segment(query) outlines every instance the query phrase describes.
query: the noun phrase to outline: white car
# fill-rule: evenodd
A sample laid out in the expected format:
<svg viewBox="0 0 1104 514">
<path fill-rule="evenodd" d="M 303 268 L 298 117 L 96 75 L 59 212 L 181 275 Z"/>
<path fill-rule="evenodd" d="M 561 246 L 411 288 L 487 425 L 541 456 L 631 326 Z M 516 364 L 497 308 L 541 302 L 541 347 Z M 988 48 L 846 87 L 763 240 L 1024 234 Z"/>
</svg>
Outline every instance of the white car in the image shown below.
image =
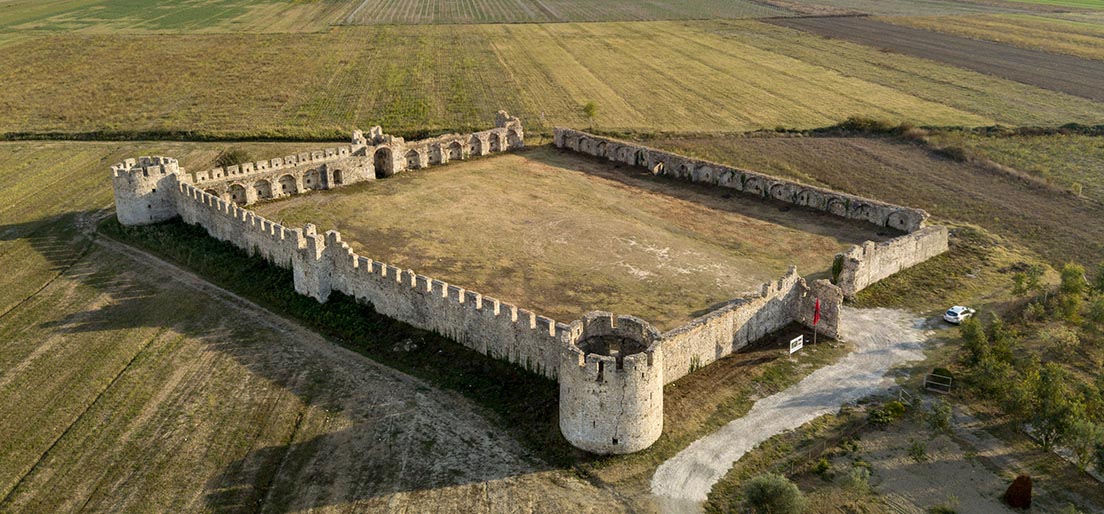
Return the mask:
<svg viewBox="0 0 1104 514">
<path fill-rule="evenodd" d="M 970 308 L 962 306 L 953 306 L 943 315 L 943 319 L 948 322 L 954 324 L 960 324 L 965 320 L 973 315 L 976 311 Z"/>
</svg>

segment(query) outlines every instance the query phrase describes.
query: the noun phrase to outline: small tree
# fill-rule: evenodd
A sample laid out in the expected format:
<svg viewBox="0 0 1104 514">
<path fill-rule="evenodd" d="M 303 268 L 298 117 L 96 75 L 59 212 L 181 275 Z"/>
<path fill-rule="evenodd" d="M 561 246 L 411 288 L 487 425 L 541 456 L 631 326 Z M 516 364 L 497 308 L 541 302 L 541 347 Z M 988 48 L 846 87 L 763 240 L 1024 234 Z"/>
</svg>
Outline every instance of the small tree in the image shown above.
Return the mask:
<svg viewBox="0 0 1104 514">
<path fill-rule="evenodd" d="M 1051 362 L 1044 365 L 1039 374 L 1039 378 L 1033 392 L 1033 403 L 1030 413 L 1031 424 L 1045 449 L 1050 450 L 1057 441 L 1068 434 L 1072 425 L 1079 417 L 1075 396 L 1070 386 L 1067 372 L 1056 363 Z"/>
<path fill-rule="evenodd" d="M 960 331 L 963 341 L 963 345 L 967 352 L 967 363 L 973 366 L 977 365 L 989 355 L 989 346 L 988 341 L 980 322 L 974 316 L 966 320 L 961 324 Z"/>
<path fill-rule="evenodd" d="M 1016 296 L 1023 296 L 1028 292 L 1027 285 L 1027 275 L 1023 272 L 1017 272 L 1012 275 L 1013 287 L 1012 294 Z"/>
<path fill-rule="evenodd" d="M 1015 341 L 1015 337 L 1006 326 L 1002 318 L 994 312 L 991 317 L 991 322 L 989 326 L 985 331 L 988 342 L 989 351 L 994 358 L 1004 362 L 1011 362 L 1013 358 L 1013 354 L 1012 347 Z"/>
<path fill-rule="evenodd" d="M 1078 419 L 1071 424 L 1066 440 L 1066 445 L 1074 454 L 1078 468 L 1083 471 L 1093 465 L 1096 458 L 1097 448 L 1104 445 L 1104 426 L 1092 422 L 1086 419 Z"/>
<path fill-rule="evenodd" d="M 1028 292 L 1040 293 L 1043 289 L 1042 278 L 1045 272 L 1044 267 L 1038 264 L 1031 264 L 1025 272 L 1026 279 L 1025 283 L 1025 287 Z"/>
<path fill-rule="evenodd" d="M 1080 323 L 1080 313 L 1083 297 L 1088 290 L 1088 285 L 1083 267 L 1069 262 L 1061 269 L 1061 281 L 1059 291 L 1059 303 L 1064 319 L 1076 323 Z"/>
<path fill-rule="evenodd" d="M 1099 294 L 1104 294 L 1104 260 L 1097 266 L 1096 275 L 1093 284 L 1094 290 Z"/>
<path fill-rule="evenodd" d="M 772 473 L 757 476 L 753 478 L 744 485 L 743 492 L 748 506 L 757 514 L 798 514 L 804 512 L 808 503 L 796 485 L 784 476 Z"/>
<path fill-rule="evenodd" d="M 1102 444 L 1097 445 L 1095 452 L 1095 465 L 1097 470 L 1104 473 L 1104 443 L 1100 443 Z"/>
<path fill-rule="evenodd" d="M 952 426 L 952 416 L 953 412 L 951 404 L 944 398 L 941 398 L 933 404 L 931 410 L 928 415 L 928 420 L 930 427 L 934 430 L 945 433 L 950 433 Z"/>
<path fill-rule="evenodd" d="M 598 106 L 592 101 L 588 101 L 582 108 L 583 114 L 587 117 L 590 122 L 592 129 L 594 126 L 594 122 L 598 112 Z"/>
<path fill-rule="evenodd" d="M 1097 333 L 1104 331 L 1104 294 L 1094 300 L 1091 304 L 1088 310 L 1088 315 L 1086 327 L 1090 332 Z"/>
</svg>

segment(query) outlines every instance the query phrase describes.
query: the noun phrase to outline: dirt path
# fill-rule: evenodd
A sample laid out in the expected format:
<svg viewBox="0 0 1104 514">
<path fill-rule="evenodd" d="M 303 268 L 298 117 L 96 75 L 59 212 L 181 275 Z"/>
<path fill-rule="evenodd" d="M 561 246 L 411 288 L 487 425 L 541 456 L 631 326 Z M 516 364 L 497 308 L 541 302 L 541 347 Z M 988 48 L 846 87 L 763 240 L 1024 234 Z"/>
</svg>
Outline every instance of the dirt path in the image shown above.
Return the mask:
<svg viewBox="0 0 1104 514">
<path fill-rule="evenodd" d="M 1098 101 L 1104 101 L 1104 62 L 1035 50 L 1023 49 L 1000 43 L 973 39 L 885 23 L 861 17 L 834 17 L 830 18 L 793 18 L 768 20 L 770 23 L 917 57 L 924 58 L 1039 87 Z"/>
<path fill-rule="evenodd" d="M 743 455 L 767 439 L 786 430 L 794 429 L 822 415 L 834 412 L 845 403 L 854 401 L 888 387 L 893 382 L 884 375 L 893 367 L 909 361 L 924 359 L 920 344 L 929 337 L 920 320 L 908 312 L 888 309 L 863 309 L 845 308 L 841 330 L 845 338 L 856 345 L 856 351 L 836 364 L 820 369 L 786 390 L 758 401 L 745 416 L 731 422 L 713 434 L 695 442 L 659 467 L 652 479 L 652 492 L 665 512 L 697 512 L 712 488 Z"/>
</svg>

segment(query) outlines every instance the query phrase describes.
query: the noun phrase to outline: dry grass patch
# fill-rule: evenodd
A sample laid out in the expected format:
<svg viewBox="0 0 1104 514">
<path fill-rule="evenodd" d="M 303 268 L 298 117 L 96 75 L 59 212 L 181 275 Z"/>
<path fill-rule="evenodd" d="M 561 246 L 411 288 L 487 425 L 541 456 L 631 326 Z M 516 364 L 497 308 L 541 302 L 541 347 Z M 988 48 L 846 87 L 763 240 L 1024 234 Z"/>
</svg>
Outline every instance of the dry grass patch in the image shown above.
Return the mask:
<svg viewBox="0 0 1104 514">
<path fill-rule="evenodd" d="M 828 216 L 794 209 L 713 188 L 700 188 L 656 179 L 637 169 L 619 169 L 605 163 L 542 146 L 521 154 L 504 155 L 423 171 L 406 172 L 390 179 L 255 206 L 257 212 L 286 224 L 316 223 L 322 229 L 337 229 L 363 255 L 422 273 L 525 307 L 566 322 L 591 309 L 638 315 L 668 329 L 780 276 L 791 263 L 806 274 L 827 271 L 835 254 L 849 244 L 880 237 L 873 229 Z"/>
</svg>

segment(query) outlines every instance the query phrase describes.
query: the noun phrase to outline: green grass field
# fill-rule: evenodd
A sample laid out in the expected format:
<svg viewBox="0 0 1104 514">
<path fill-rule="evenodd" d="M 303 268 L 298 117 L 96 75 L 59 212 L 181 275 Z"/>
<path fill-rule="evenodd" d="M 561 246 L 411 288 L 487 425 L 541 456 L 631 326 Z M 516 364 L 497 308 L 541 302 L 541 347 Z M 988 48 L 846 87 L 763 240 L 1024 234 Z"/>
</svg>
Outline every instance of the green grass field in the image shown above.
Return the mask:
<svg viewBox="0 0 1104 514">
<path fill-rule="evenodd" d="M 1037 176 L 1063 189 L 1081 188 L 1083 196 L 1104 205 L 1104 138 L 1079 135 L 1053 135 L 993 137 L 955 132 L 940 133 L 933 139 L 937 144 L 962 146 L 981 156 L 996 162 Z"/>
<path fill-rule="evenodd" d="M 852 244 L 888 238 L 874 228 L 795 210 L 781 212 L 776 204 L 740 197 L 725 199 L 723 189 L 690 187 L 685 183 L 653 180 L 644 170 L 618 170 L 598 160 L 584 158 L 544 146 L 524 152 L 401 174 L 391 179 L 260 204 L 254 210 L 289 227 L 315 222 L 321 230 L 340 229 L 346 242 L 363 255 L 492 296 L 567 323 L 592 310 L 631 314 L 646 319 L 668 331 L 728 300 L 759 290 L 762 284 L 779 278 L 792 263 L 803 274 L 825 275 L 835 254 Z"/>
<path fill-rule="evenodd" d="M 50 36 L 10 43 L 0 55 L 0 132 L 189 131 L 208 136 L 344 138 L 351 129 L 379 124 L 402 133 L 485 127 L 501 107 L 521 116 L 531 132 L 551 130 L 552 125 L 587 126 L 580 107 L 590 100 L 598 104 L 597 126 L 606 130 L 741 131 L 780 126 L 799 128 L 828 126 L 853 114 L 932 125 L 952 125 L 1100 123 L 1104 118 L 1104 105 L 947 66 L 754 22 L 652 22 L 636 23 L 349 28 L 309 35 L 172 35 L 172 45 L 150 36 Z M 38 71 L 43 61 L 67 71 L 45 82 Z"/>
<path fill-rule="evenodd" d="M 1091 59 L 1104 59 L 1104 23 L 1062 19 L 1036 15 L 981 15 L 977 16 L 903 17 L 889 17 L 881 19 L 887 22 L 979 39 L 994 41 L 1021 47 L 1074 55 Z"/>
</svg>

